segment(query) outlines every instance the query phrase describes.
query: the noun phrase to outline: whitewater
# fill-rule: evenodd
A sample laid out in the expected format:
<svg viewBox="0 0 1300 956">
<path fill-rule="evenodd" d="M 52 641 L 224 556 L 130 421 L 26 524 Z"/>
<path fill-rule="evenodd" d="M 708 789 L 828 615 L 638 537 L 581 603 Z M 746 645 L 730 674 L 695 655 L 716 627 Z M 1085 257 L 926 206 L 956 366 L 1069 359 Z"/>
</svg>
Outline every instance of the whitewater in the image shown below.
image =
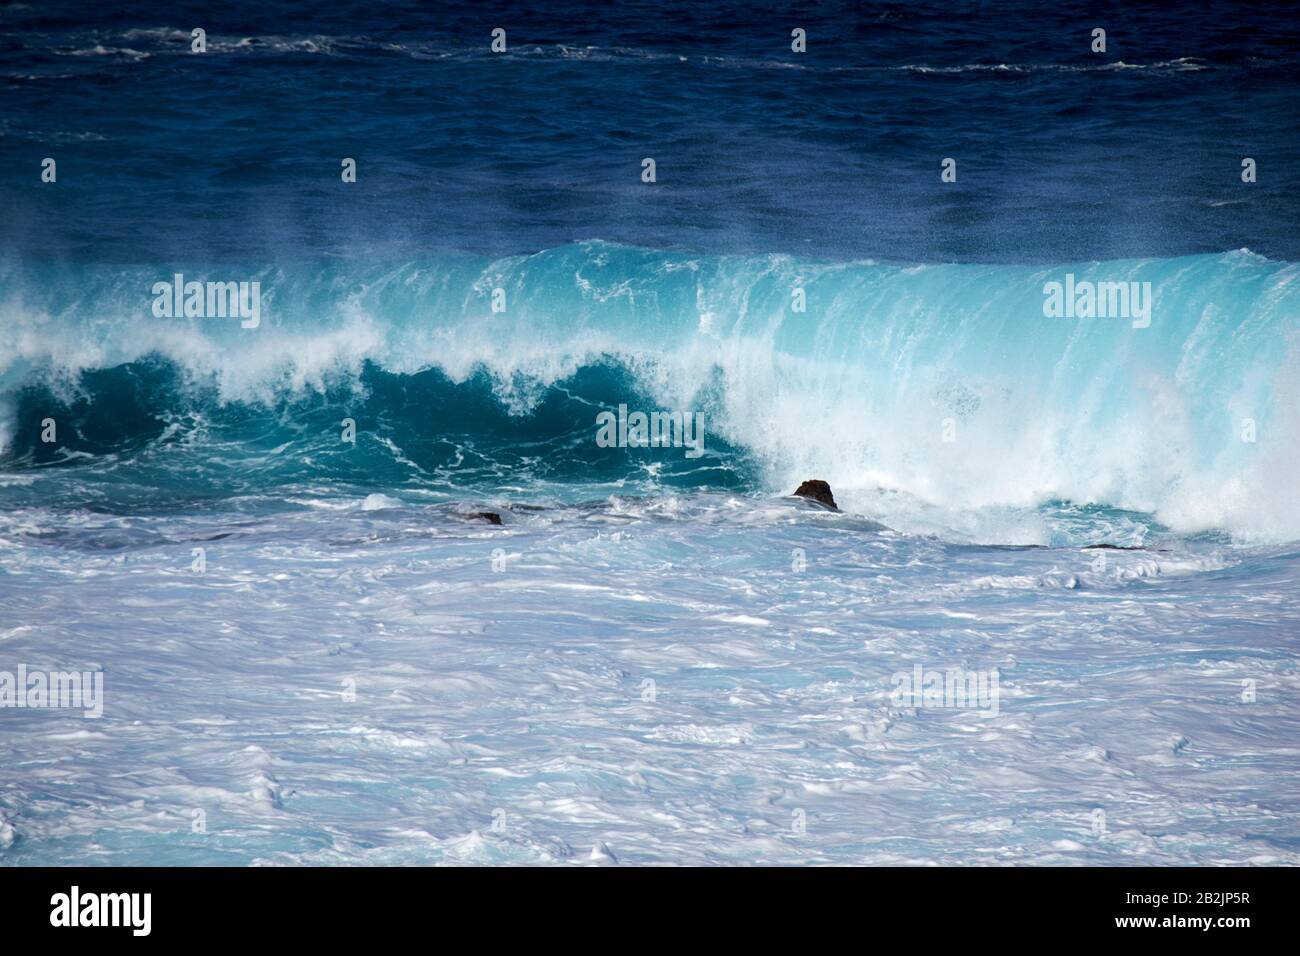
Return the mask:
<svg viewBox="0 0 1300 956">
<path fill-rule="evenodd" d="M 1300 443 L 1297 266 L 1243 250 L 1191 256 L 1035 265 L 837 261 L 782 255 L 696 255 L 589 240 L 508 258 L 449 253 L 398 262 L 289 261 L 273 268 L 179 261 L 143 266 L 9 264 L 0 276 L 0 667 L 103 673 L 103 717 L 32 707 L 0 710 L 0 863 L 1231 863 L 1300 863 L 1296 713 L 1300 516 L 1293 483 Z M 262 320 L 155 318 L 149 289 L 177 274 L 260 282 Z M 1045 316 L 1044 287 L 1066 279 L 1151 283 L 1151 323 Z M 596 441 L 598 416 L 619 408 L 702 410 L 705 449 L 604 447 Z M 997 675 L 997 712 L 899 702 L 897 679 L 916 670 Z M 789 496 L 808 477 L 830 482 L 841 511 Z"/>
<path fill-rule="evenodd" d="M 1300 513 L 1288 477 L 1299 465 L 1298 269 L 1242 251 L 1215 255 L 1041 267 L 820 263 L 783 256 L 695 257 L 589 241 L 533 255 L 486 261 L 467 256 L 389 267 L 267 269 L 261 281 L 273 327 L 261 331 L 220 319 L 158 320 L 137 304 L 158 273 L 114 268 L 6 277 L 0 382 L 8 399 L 0 435 L 11 455 L 53 460 L 33 420 L 37 406 L 94 406 L 96 384 L 136 413 L 98 444 L 82 431 L 83 451 L 104 450 L 118 440 L 185 441 L 257 408 L 369 413 L 378 441 L 436 443 L 458 433 L 501 446 L 535 432 L 540 441 L 570 440 L 545 472 L 586 461 L 593 422 L 619 383 L 652 408 L 704 407 L 724 447 L 693 472 L 676 462 L 653 462 L 688 484 L 708 484 L 709 472 L 753 471 L 758 488 L 777 493 L 812 475 L 829 479 L 860 509 L 920 531 L 934 508 L 960 523 L 972 512 L 1020 514 L 1051 500 L 1102 504 L 1147 514 L 1184 534 L 1222 530 L 1242 542 L 1300 539 Z M 1124 319 L 1054 319 L 1043 316 L 1044 285 L 1075 275 L 1153 283 L 1158 323 L 1135 329 Z M 971 533 L 997 543 L 1051 543 L 1048 529 L 1023 526 L 1023 517 Z M 413 407 L 418 389 L 440 391 L 438 408 Z M 620 478 L 652 467 L 646 456 L 631 456 Z M 901 494 L 915 507 L 900 515 L 880 498 Z M 401 464 L 401 454 L 380 448 L 376 468 Z M 495 290 L 509 306 L 498 314 L 488 305 Z M 300 434 L 290 422 L 278 421 L 279 438 Z M 790 307 L 797 289 L 805 311 Z"/>
</svg>

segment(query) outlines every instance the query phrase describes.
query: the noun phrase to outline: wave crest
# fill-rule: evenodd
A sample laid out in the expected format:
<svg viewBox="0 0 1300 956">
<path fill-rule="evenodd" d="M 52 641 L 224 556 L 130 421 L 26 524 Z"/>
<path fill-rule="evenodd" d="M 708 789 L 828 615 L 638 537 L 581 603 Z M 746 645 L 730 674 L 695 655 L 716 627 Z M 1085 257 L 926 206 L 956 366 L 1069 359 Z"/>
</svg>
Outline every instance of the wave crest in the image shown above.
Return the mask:
<svg viewBox="0 0 1300 956">
<path fill-rule="evenodd" d="M 1241 251 L 1216 255 L 1042 267 L 812 262 L 783 256 L 701 257 L 590 242 L 491 262 L 462 255 L 387 268 L 308 265 L 222 271 L 212 279 L 260 279 L 263 291 L 263 327 L 249 331 L 225 319 L 154 319 L 147 290 L 179 268 L 12 272 L 3 278 L 0 383 L 9 411 L 4 438 L 11 445 L 20 427 L 16 396 L 36 383 L 64 403 L 85 397 L 87 374 L 159 356 L 175 370 L 177 388 L 220 406 L 289 410 L 312 396 L 374 395 L 366 368 L 400 378 L 436 371 L 449 385 L 437 414 L 452 432 L 464 415 L 454 404 L 491 399 L 519 442 L 555 439 L 567 448 L 583 441 L 582 420 L 627 397 L 657 409 L 707 409 L 709 443 L 746 458 L 763 490 L 787 491 L 805 477 L 825 477 L 849 507 L 879 507 L 892 491 L 928 507 L 961 511 L 1065 500 L 1147 512 L 1181 532 L 1223 527 L 1246 539 L 1300 539 L 1300 510 L 1288 486 L 1300 445 L 1297 267 Z M 1151 282 L 1153 319 L 1148 329 L 1118 318 L 1045 318 L 1044 285 L 1068 275 L 1078 282 Z M 598 367 L 620 372 L 585 394 L 572 383 Z M 544 413 L 560 396 L 569 402 L 561 421 Z M 416 393 L 392 394 L 410 417 Z M 493 312 L 493 295 L 504 296 L 505 311 Z M 475 381 L 483 391 L 454 390 Z M 699 483 L 718 479 L 706 468 Z"/>
</svg>

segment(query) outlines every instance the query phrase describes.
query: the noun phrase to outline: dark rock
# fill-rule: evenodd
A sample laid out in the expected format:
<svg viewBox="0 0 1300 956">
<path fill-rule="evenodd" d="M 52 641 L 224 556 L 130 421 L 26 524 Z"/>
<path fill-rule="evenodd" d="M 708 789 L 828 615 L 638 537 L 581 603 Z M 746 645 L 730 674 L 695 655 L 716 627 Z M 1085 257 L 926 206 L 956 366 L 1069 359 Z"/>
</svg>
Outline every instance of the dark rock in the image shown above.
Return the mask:
<svg viewBox="0 0 1300 956">
<path fill-rule="evenodd" d="M 493 525 L 502 525 L 502 520 L 500 514 L 493 512 L 484 511 L 470 514 L 466 516 L 471 520 L 484 520 Z"/>
<path fill-rule="evenodd" d="M 818 502 L 834 510 L 839 510 L 828 483 L 823 480 L 806 480 L 793 492 L 794 496 L 804 497 Z"/>
<path fill-rule="evenodd" d="M 1090 549 L 1121 550 L 1126 551 L 1147 550 L 1144 546 L 1121 546 L 1108 543 L 1099 543 L 1085 546 L 1085 550 Z"/>
</svg>

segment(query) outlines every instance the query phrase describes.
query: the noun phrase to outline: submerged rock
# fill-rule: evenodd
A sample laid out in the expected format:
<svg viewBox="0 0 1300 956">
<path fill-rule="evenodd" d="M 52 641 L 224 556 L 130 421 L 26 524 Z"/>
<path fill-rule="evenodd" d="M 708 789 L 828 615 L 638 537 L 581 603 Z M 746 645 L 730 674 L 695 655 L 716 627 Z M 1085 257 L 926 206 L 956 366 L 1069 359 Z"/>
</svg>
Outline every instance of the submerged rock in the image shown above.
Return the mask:
<svg viewBox="0 0 1300 956">
<path fill-rule="evenodd" d="M 834 510 L 839 510 L 828 483 L 822 480 L 806 480 L 793 492 L 794 496 L 804 497 L 818 502 Z"/>
<path fill-rule="evenodd" d="M 486 521 L 490 524 L 497 525 L 502 525 L 502 520 L 500 514 L 493 512 L 483 511 L 470 514 L 466 517 L 470 520 L 482 520 Z"/>
</svg>

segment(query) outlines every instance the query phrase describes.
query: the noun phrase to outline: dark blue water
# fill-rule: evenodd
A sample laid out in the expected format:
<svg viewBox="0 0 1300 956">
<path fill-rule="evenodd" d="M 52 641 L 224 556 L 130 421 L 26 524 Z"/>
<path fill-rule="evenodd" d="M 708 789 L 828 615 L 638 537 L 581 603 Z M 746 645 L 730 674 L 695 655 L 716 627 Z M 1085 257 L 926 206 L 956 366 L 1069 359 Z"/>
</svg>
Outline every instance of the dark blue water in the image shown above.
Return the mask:
<svg viewBox="0 0 1300 956">
<path fill-rule="evenodd" d="M 406 257 L 441 249 L 509 255 L 591 238 L 704 253 L 769 253 L 905 261 L 1047 262 L 1250 250 L 1276 259 L 1297 259 L 1300 177 L 1296 90 L 1300 58 L 1300 22 L 1292 3 L 1196 3 L 1057 5 L 1018 2 L 952 3 L 330 3 L 310 10 L 275 1 L 211 4 L 12 3 L 0 10 L 0 255 L 152 263 L 171 258 Z M 41 187 L 38 163 L 48 155 L 60 163 L 57 188 Z M 207 29 L 209 53 L 189 53 L 189 29 Z M 358 160 L 358 183 L 340 184 L 341 158 Z M 506 28 L 508 53 L 490 53 L 490 32 Z M 1257 159 L 1258 183 L 1242 185 L 1240 162 Z M 944 157 L 957 159 L 957 183 L 939 182 Z M 657 161 L 657 184 L 639 182 L 644 157 Z M 1092 27 L 1107 30 L 1107 52 L 1090 52 Z M 790 31 L 807 30 L 807 53 L 791 52 Z"/>
</svg>

